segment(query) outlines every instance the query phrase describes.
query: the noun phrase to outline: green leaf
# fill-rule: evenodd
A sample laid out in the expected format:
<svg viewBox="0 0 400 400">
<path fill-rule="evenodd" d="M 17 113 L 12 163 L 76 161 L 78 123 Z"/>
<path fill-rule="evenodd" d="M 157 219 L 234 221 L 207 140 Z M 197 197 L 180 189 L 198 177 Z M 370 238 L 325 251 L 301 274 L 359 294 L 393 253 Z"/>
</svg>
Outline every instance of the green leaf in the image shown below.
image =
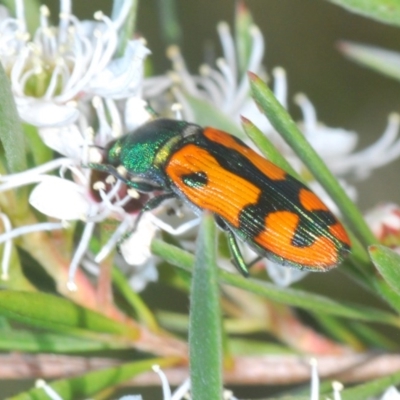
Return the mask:
<svg viewBox="0 0 400 400">
<path fill-rule="evenodd" d="M 400 296 L 400 255 L 394 251 L 382 245 L 373 245 L 369 247 L 369 253 L 372 261 L 381 274 L 387 282 L 395 291 Z"/>
<path fill-rule="evenodd" d="M 315 312 L 363 321 L 378 322 L 395 326 L 400 328 L 400 319 L 395 315 L 378 309 L 340 302 L 318 295 L 291 288 L 281 288 L 270 283 L 251 279 L 246 279 L 236 274 L 231 273 L 218 269 L 219 281 L 242 289 L 280 303 L 304 309 L 310 312 Z M 175 265 L 189 272 L 193 272 L 194 257 L 190 253 L 156 239 L 152 241 L 151 249 L 154 254 Z"/>
<path fill-rule="evenodd" d="M 67 332 L 83 334 L 86 331 L 121 335 L 131 339 L 137 338 L 138 334 L 138 330 L 133 327 L 117 322 L 91 310 L 82 307 L 60 297 L 48 294 L 11 291 L 6 290 L 0 292 L 0 315 L 9 318 L 13 320 L 42 328 L 49 329 L 61 332 Z"/>
<path fill-rule="evenodd" d="M 125 277 L 122 273 L 118 268 L 114 267 L 112 270 L 112 279 L 114 284 L 125 299 L 130 305 L 137 315 L 137 319 L 147 326 L 151 330 L 155 331 L 159 330 L 157 322 L 154 316 L 151 311 L 137 293 L 133 291 Z"/>
<path fill-rule="evenodd" d="M 366 223 L 361 213 L 356 206 L 348 196 L 337 180 L 308 142 L 288 113 L 275 97 L 273 93 L 263 81 L 253 73 L 249 73 L 249 78 L 252 92 L 254 99 L 260 108 L 265 114 L 272 125 L 282 136 L 325 189 L 335 202 L 341 211 L 345 219 L 349 222 L 350 226 L 358 235 L 366 245 L 375 244 L 377 240 Z"/>
<path fill-rule="evenodd" d="M 24 138 L 21 124 L 11 90 L 9 79 L 6 74 L 1 64 L 0 65 L 0 140 L 3 146 L 9 171 L 13 173 L 23 171 L 27 169 L 26 155 L 26 151 Z"/>
<path fill-rule="evenodd" d="M 388 50 L 373 46 L 364 45 L 346 41 L 341 41 L 338 46 L 339 50 L 350 59 L 361 65 L 369 68 L 382 74 L 395 79 L 400 80 L 400 53 L 398 52 Z"/>
<path fill-rule="evenodd" d="M 324 330 L 328 335 L 336 340 L 351 346 L 353 350 L 360 351 L 365 350 L 365 346 L 355 334 L 349 329 L 348 325 L 348 321 L 340 321 L 336 318 L 329 315 L 317 314 L 317 313 L 313 315 L 317 320 L 320 326 L 322 326 Z"/>
<path fill-rule="evenodd" d="M 191 392 L 193 400 L 208 399 L 218 399 L 222 398 L 223 385 L 222 380 L 222 340 L 221 311 L 219 301 L 219 291 L 216 261 L 216 239 L 214 218 L 209 214 L 204 214 L 198 238 L 196 255 L 192 280 L 189 335 L 190 372 L 191 380 Z"/>
<path fill-rule="evenodd" d="M 400 25 L 400 2 L 397 0 L 328 0 L 331 2 L 338 5 L 343 7 L 352 12 L 386 23 L 394 25 Z"/>
<path fill-rule="evenodd" d="M 361 339 L 371 347 L 374 348 L 379 348 L 392 351 L 397 351 L 399 347 L 397 342 L 388 337 L 385 332 L 381 333 L 374 329 L 368 326 L 363 323 L 357 322 L 351 322 L 350 327 L 357 335 L 359 339 Z"/>
<path fill-rule="evenodd" d="M 391 386 L 395 386 L 400 384 L 400 371 L 390 375 L 382 378 L 371 381 L 367 383 L 363 384 L 341 391 L 341 400 L 363 400 L 379 395 Z"/>
<path fill-rule="evenodd" d="M 269 160 L 273 163 L 277 165 L 285 171 L 299 180 L 302 181 L 302 179 L 289 163 L 276 148 L 273 144 L 262 131 L 257 128 L 251 121 L 246 118 L 242 116 L 241 118 L 243 127 L 247 135 L 253 142 L 261 152 L 263 156 Z"/>
<path fill-rule="evenodd" d="M 76 337 L 58 334 L 43 332 L 38 333 L 24 330 L 0 329 L 0 351 L 42 352 L 53 353 L 80 353 L 116 349 L 125 349 L 130 348 L 129 344 L 119 342 L 110 340 L 104 341 L 98 341 L 93 338 L 87 339 L 83 337 Z"/>
<path fill-rule="evenodd" d="M 178 5 L 176 0 L 157 0 L 157 15 L 159 22 L 159 27 L 161 31 L 162 38 L 165 44 L 170 45 L 180 45 L 182 41 L 183 35 L 180 22 L 178 9 Z"/>
<path fill-rule="evenodd" d="M 233 354 L 235 355 L 252 356 L 250 355 L 259 356 L 265 354 L 283 355 L 284 354 L 298 354 L 294 350 L 284 346 L 272 342 L 243 339 L 231 338 L 229 344 Z"/>
<path fill-rule="evenodd" d="M 194 120 L 200 125 L 205 127 L 210 126 L 230 133 L 240 138 L 244 137 L 242 130 L 238 128 L 236 124 L 232 122 L 231 118 L 227 116 L 216 107 L 210 104 L 210 103 L 186 93 L 184 93 L 185 100 L 188 104 L 192 110 L 194 114 Z"/>
<path fill-rule="evenodd" d="M 43 164 L 51 160 L 53 156 L 53 150 L 46 146 L 38 133 L 38 129 L 31 125 L 27 124 L 23 124 L 24 133 L 27 143 L 28 148 L 31 154 L 33 161 L 33 167 L 39 165 Z"/>
<path fill-rule="evenodd" d="M 75 400 L 78 398 L 87 398 L 92 396 L 104 389 L 121 383 L 142 373 L 150 370 L 152 366 L 157 365 L 161 367 L 167 367 L 174 364 L 178 361 L 172 357 L 167 359 L 151 359 L 143 361 L 137 361 L 119 366 L 96 371 L 75 378 L 59 380 L 51 383 L 49 386 L 64 400 Z M 49 400 L 48 396 L 42 388 L 36 388 L 24 393 L 22 393 L 7 400 Z"/>
</svg>

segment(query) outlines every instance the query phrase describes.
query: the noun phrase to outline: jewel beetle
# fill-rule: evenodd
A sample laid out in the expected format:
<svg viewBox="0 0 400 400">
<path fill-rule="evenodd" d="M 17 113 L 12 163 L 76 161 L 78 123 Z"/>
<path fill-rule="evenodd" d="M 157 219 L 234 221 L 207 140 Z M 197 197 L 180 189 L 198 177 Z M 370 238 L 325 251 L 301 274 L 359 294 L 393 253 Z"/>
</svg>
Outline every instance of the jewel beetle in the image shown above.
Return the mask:
<svg viewBox="0 0 400 400">
<path fill-rule="evenodd" d="M 184 121 L 160 118 L 146 123 L 130 133 L 110 142 L 104 150 L 104 158 L 100 164 L 89 164 L 91 168 L 107 172 L 122 180 L 128 186 L 140 192 L 160 192 L 144 205 L 139 215 L 158 206 L 166 199 L 175 197 L 184 201 L 197 213 L 207 210 L 213 214 L 219 227 L 226 231 L 234 265 L 244 276 L 248 276 L 248 268 L 240 252 L 237 239 L 247 244 L 259 255 L 282 265 L 315 271 L 325 271 L 339 264 L 350 251 L 350 240 L 343 226 L 321 200 L 302 183 L 271 162 L 261 156 L 239 139 L 223 131 L 209 127 L 203 128 L 198 125 Z"/>
</svg>

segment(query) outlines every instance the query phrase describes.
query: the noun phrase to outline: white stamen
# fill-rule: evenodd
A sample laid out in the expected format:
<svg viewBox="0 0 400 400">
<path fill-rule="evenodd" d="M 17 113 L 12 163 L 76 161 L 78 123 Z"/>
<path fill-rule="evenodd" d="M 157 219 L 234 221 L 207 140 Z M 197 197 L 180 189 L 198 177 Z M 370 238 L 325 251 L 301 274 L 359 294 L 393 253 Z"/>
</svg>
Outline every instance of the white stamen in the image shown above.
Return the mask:
<svg viewBox="0 0 400 400">
<path fill-rule="evenodd" d="M 317 122 L 318 124 L 317 118 L 316 111 L 313 105 L 304 93 L 300 93 L 294 96 L 294 102 L 301 108 L 303 116 L 304 126 L 304 131 L 306 136 L 312 136 L 312 134 L 316 132 Z"/>
<path fill-rule="evenodd" d="M 111 185 L 116 183 L 117 181 L 115 177 L 116 176 L 110 175 L 108 175 L 105 180 L 106 183 Z"/>
<path fill-rule="evenodd" d="M 171 226 L 155 216 L 149 212 L 148 217 L 153 224 L 160 229 L 172 235 L 177 236 L 178 236 L 188 231 L 194 227 L 199 225 L 199 224 L 201 220 L 200 218 L 196 218 L 192 220 L 186 222 L 180 225 L 176 228 L 171 227 Z"/>
<path fill-rule="evenodd" d="M 2 262 L 1 269 L 2 269 L 1 280 L 6 281 L 9 279 L 9 272 L 8 274 L 10 264 L 12 245 L 12 241 L 13 240 L 9 239 L 5 241 L 3 252 Z M 12 226 L 10 221 L 7 215 L 3 213 L 0 213 L 0 218 L 2 221 L 4 229 L 5 232 L 8 233 L 12 230 Z"/>
<path fill-rule="evenodd" d="M 232 36 L 230 30 L 229 25 L 225 22 L 221 22 L 217 25 L 217 29 L 221 43 L 223 51 L 224 57 L 231 70 L 232 75 L 235 77 L 237 76 L 237 70 L 236 57 L 235 44 Z"/>
<path fill-rule="evenodd" d="M 221 104 L 223 100 L 223 95 L 222 97 L 223 90 L 224 80 L 221 74 L 216 71 L 211 69 L 208 65 L 205 64 L 200 67 L 199 71 L 200 75 L 199 79 L 199 83 L 206 91 L 209 97 L 212 104 Z"/>
<path fill-rule="evenodd" d="M 0 185 L 0 192 L 33 183 L 39 182 L 43 179 L 43 175 L 40 174 L 51 171 L 62 166 L 71 164 L 72 160 L 67 158 L 60 158 L 46 163 L 39 166 L 20 173 L 13 174 L 2 176 L 0 176 L 0 182 L 5 182 Z"/>
<path fill-rule="evenodd" d="M 183 397 L 187 395 L 188 395 L 190 389 L 191 383 L 190 379 L 188 377 L 176 390 L 173 394 L 171 398 L 171 400 L 180 400 L 187 397 Z"/>
<path fill-rule="evenodd" d="M 107 108 L 107 110 L 111 119 L 111 127 L 112 137 L 116 138 L 122 135 L 123 131 L 121 116 L 114 100 L 109 98 L 105 98 L 105 104 Z"/>
<path fill-rule="evenodd" d="M 44 380 L 40 379 L 38 380 L 37 380 L 35 384 L 36 388 L 39 388 L 44 390 L 47 395 L 52 400 L 63 400 L 54 389 L 49 386 Z"/>
<path fill-rule="evenodd" d="M 274 92 L 275 96 L 282 106 L 287 109 L 287 90 L 288 92 L 287 86 L 286 71 L 281 67 L 275 67 L 272 73 L 274 78 Z"/>
<path fill-rule="evenodd" d="M 312 358 L 310 361 L 311 371 L 311 377 L 310 400 L 319 400 L 319 378 L 318 374 L 317 367 L 318 364 L 316 359 Z"/>
<path fill-rule="evenodd" d="M 103 160 L 103 156 L 101 152 L 98 148 L 94 147 L 89 147 L 88 150 L 88 160 L 86 160 L 90 163 L 97 164 L 101 164 Z"/>
<path fill-rule="evenodd" d="M 104 105 L 100 97 L 99 96 L 95 96 L 92 101 L 92 103 L 96 111 L 97 117 L 99 124 L 98 134 L 100 143 L 106 143 L 111 135 L 112 131 L 111 127 L 107 119 L 106 113 L 105 112 Z"/>
<path fill-rule="evenodd" d="M 58 38 L 59 44 L 65 44 L 67 40 L 68 36 L 68 30 L 71 11 L 71 0 L 61 0 L 60 3 L 59 23 L 58 32 Z"/>
<path fill-rule="evenodd" d="M 40 8 L 40 25 L 43 31 L 46 32 L 47 32 L 49 25 L 49 21 L 50 13 L 49 8 L 45 5 L 41 5 Z"/>
<path fill-rule="evenodd" d="M 79 264 L 82 258 L 88 247 L 95 225 L 95 223 L 91 222 L 87 222 L 84 229 L 78 246 L 71 261 L 69 268 L 69 280 L 67 284 L 68 289 L 72 291 L 77 290 L 76 285 L 74 281 L 75 275 Z"/>
<path fill-rule="evenodd" d="M 182 105 L 179 103 L 175 103 L 171 106 L 171 110 L 175 115 L 175 119 L 178 120 L 182 120 Z"/>
<path fill-rule="evenodd" d="M 395 113 L 389 114 L 388 124 L 384 132 L 378 141 L 361 151 L 347 156 L 346 158 L 342 158 L 336 164 L 333 159 L 331 168 L 334 169 L 337 174 L 356 169 L 356 173 L 361 174 L 361 178 L 367 176 L 372 169 L 380 167 L 392 161 L 400 156 L 400 139 L 396 140 L 399 134 L 400 120 L 400 116 Z"/>
<path fill-rule="evenodd" d="M 333 390 L 334 400 L 341 400 L 340 390 L 341 391 L 342 391 L 344 387 L 343 388 L 343 384 L 337 381 L 333 381 L 335 382 L 332 382 L 332 386 Z"/>
<path fill-rule="evenodd" d="M 110 253 L 115 247 L 124 234 L 127 230 L 130 224 L 130 222 L 127 218 L 123 220 L 123 221 L 115 231 L 107 242 L 96 256 L 94 260 L 97 263 L 101 263 Z"/>
<path fill-rule="evenodd" d="M 84 269 L 91 274 L 95 276 L 98 276 L 99 274 L 100 268 L 99 270 L 99 265 L 92 261 L 86 258 L 84 258 L 83 260 L 82 258 L 81 264 Z"/>
<path fill-rule="evenodd" d="M 94 15 L 94 19 L 100 21 L 104 18 L 104 13 L 100 10 L 99 10 L 95 12 Z"/>
<path fill-rule="evenodd" d="M 121 165 L 116 168 L 116 169 L 118 173 L 121 177 L 126 177 L 128 171 L 127 170 L 123 165 Z"/>
<path fill-rule="evenodd" d="M 225 84 L 225 92 L 224 104 L 222 104 L 222 108 L 227 111 L 230 109 L 235 98 L 235 93 L 237 86 L 235 77 L 232 72 L 229 66 L 223 58 L 219 58 L 216 63 L 218 67 L 224 76 L 226 81 Z"/>
<path fill-rule="evenodd" d="M 128 195 L 132 198 L 135 199 L 139 199 L 140 197 L 140 193 L 136 190 L 132 188 L 129 188 L 127 191 Z"/>
<path fill-rule="evenodd" d="M 185 118 L 183 119 L 187 120 L 192 121 L 196 119 L 195 114 L 190 104 L 186 99 L 182 92 L 176 87 L 172 87 L 172 92 L 178 103 L 182 104 L 183 108 L 185 111 Z"/>
<path fill-rule="evenodd" d="M 178 73 L 181 80 L 182 81 L 186 91 L 191 95 L 198 96 L 198 90 L 192 77 L 187 68 L 183 58 L 181 55 L 180 50 L 178 46 L 172 45 L 167 50 L 167 57 L 170 58 L 174 65 L 174 70 Z"/>
<path fill-rule="evenodd" d="M 170 400 L 171 398 L 171 390 L 167 379 L 165 375 L 162 371 L 158 365 L 154 365 L 152 368 L 155 373 L 157 373 L 162 383 L 163 398 L 167 400 L 167 399 Z"/>
<path fill-rule="evenodd" d="M 105 190 L 106 188 L 106 186 L 104 182 L 100 181 L 96 181 L 92 186 L 95 191 Z"/>
<path fill-rule="evenodd" d="M 63 229 L 63 225 L 60 223 L 56 223 L 46 222 L 44 223 L 40 223 L 26 226 L 22 226 L 0 235 L 0 244 L 10 240 L 14 239 L 19 236 L 28 234 L 36 232 L 45 231 L 56 230 Z"/>
<path fill-rule="evenodd" d="M 257 26 L 253 25 L 250 29 L 250 33 L 253 38 L 250 58 L 245 70 L 255 72 L 259 72 L 262 59 L 264 52 L 264 41 L 263 36 Z M 231 113 L 237 113 L 243 104 L 246 99 L 248 95 L 249 89 L 249 84 L 248 79 L 246 73 L 242 78 L 236 93 L 234 101 L 232 108 Z"/>
<path fill-rule="evenodd" d="M 22 0 L 15 0 L 15 11 L 16 17 L 20 25 L 20 29 L 24 32 L 26 31 L 26 22 L 25 18 L 24 1 Z"/>
<path fill-rule="evenodd" d="M 125 0 L 123 3 L 122 7 L 118 16 L 114 19 L 113 18 L 113 23 L 115 27 L 116 30 L 119 30 L 125 21 L 127 17 L 132 6 L 132 0 Z"/>
</svg>

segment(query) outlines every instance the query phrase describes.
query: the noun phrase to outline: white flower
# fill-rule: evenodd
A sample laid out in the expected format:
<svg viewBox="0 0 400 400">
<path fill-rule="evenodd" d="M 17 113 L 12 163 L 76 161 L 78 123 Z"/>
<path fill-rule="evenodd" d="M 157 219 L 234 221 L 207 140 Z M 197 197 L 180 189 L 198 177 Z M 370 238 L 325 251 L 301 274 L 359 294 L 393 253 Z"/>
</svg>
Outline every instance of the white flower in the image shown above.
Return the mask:
<svg viewBox="0 0 400 400">
<path fill-rule="evenodd" d="M 118 18 L 112 20 L 100 12 L 95 13 L 95 21 L 79 21 L 71 12 L 71 2 L 67 0 L 60 0 L 60 21 L 57 27 L 51 26 L 49 20 L 49 11 L 45 5 L 41 7 L 40 25 L 31 39 L 26 29 L 23 2 L 17 1 L 17 19 L 5 17 L 0 25 L 0 59 L 10 76 L 12 89 L 20 116 L 25 121 L 36 126 L 43 127 L 65 125 L 75 122 L 79 116 L 79 101 L 86 95 L 98 95 L 118 99 L 134 96 L 140 96 L 143 71 L 143 60 L 150 53 L 141 40 L 130 41 L 122 57 L 114 59 L 118 42 L 118 31 L 124 21 L 131 6 L 131 1 L 126 1 Z"/>
<path fill-rule="evenodd" d="M 223 57 L 216 61 L 217 69 L 209 65 L 200 66 L 200 75 L 191 75 L 177 46 L 170 47 L 167 53 L 173 64 L 174 72 L 166 77 L 159 77 L 147 79 L 144 85 L 144 93 L 147 98 L 155 97 L 161 92 L 174 85 L 174 94 L 178 102 L 183 105 L 183 115 L 185 120 L 195 121 L 195 114 L 185 96 L 189 95 L 218 107 L 219 110 L 238 124 L 241 112 L 246 109 L 246 116 L 255 113 L 266 121 L 249 97 L 249 82 L 246 74 L 240 75 L 238 63 L 238 56 L 234 41 L 227 23 L 221 22 L 217 28 L 223 51 Z M 261 62 L 264 54 L 264 41 L 261 33 L 257 26 L 253 25 L 250 29 L 250 35 L 252 39 L 251 52 L 246 69 L 258 73 L 262 73 L 262 66 Z"/>
<path fill-rule="evenodd" d="M 353 132 L 349 132 L 340 128 L 330 128 L 318 122 L 315 108 L 305 95 L 297 95 L 295 99 L 303 113 L 303 121 L 300 125 L 300 128 L 311 145 L 318 153 L 335 175 L 340 176 L 353 174 L 359 179 L 363 179 L 369 176 L 374 169 L 384 166 L 396 159 L 400 156 L 400 137 L 399 133 L 400 121 L 400 116 L 394 113 L 389 115 L 387 128 L 382 135 L 376 142 L 365 149 L 357 152 L 353 152 L 357 143 L 358 136 Z"/>
</svg>

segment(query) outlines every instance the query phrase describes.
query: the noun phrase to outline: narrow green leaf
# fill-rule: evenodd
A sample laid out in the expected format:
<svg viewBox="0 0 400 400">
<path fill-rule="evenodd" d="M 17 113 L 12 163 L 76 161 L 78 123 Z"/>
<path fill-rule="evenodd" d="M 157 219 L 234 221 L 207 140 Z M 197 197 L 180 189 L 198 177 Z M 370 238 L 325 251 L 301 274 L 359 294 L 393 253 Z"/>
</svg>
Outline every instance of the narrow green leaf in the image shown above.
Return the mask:
<svg viewBox="0 0 400 400">
<path fill-rule="evenodd" d="M 277 355 L 290 354 L 298 354 L 294 350 L 279 344 L 271 342 L 265 341 L 261 341 L 245 339 L 232 338 L 229 342 L 232 353 L 235 355 L 251 356 L 252 355 L 259 356 L 265 354 L 273 354 Z"/>
<path fill-rule="evenodd" d="M 38 133 L 38 129 L 32 125 L 26 124 L 22 124 L 23 128 L 25 139 L 26 137 L 27 146 L 30 152 L 33 163 L 32 167 L 43 164 L 51 160 L 53 156 L 53 150 L 46 146 L 41 138 Z"/>
<path fill-rule="evenodd" d="M 373 46 L 359 44 L 347 41 L 341 41 L 338 46 L 339 50 L 350 59 L 361 65 L 369 68 L 389 77 L 400 80 L 400 53 L 398 52 L 388 50 Z"/>
<path fill-rule="evenodd" d="M 371 327 L 359 322 L 351 322 L 350 327 L 357 335 L 361 339 L 371 347 L 374 348 L 379 348 L 387 350 L 396 351 L 400 348 L 397 342 L 389 338 L 385 333 L 381 333 Z"/>
<path fill-rule="evenodd" d="M 253 142 L 261 152 L 263 156 L 284 170 L 291 175 L 302 181 L 302 179 L 289 163 L 276 148 L 273 144 L 262 131 L 257 128 L 251 121 L 246 118 L 242 116 L 241 118 L 243 127 L 247 135 Z"/>
<path fill-rule="evenodd" d="M 394 374 L 359 385 L 352 388 L 346 389 L 341 392 L 341 400 L 363 400 L 379 395 L 391 386 L 395 386 L 400 384 L 400 372 L 393 373 Z"/>
<path fill-rule="evenodd" d="M 127 344 L 111 340 L 96 341 L 94 337 L 88 339 L 84 337 L 76 337 L 58 334 L 43 332 L 38 333 L 24 330 L 0 329 L 0 351 L 42 352 L 53 353 L 81 353 L 105 350 L 130 348 L 131 347 Z"/>
<path fill-rule="evenodd" d="M 175 364 L 178 360 L 171 358 L 159 359 L 151 359 L 143 361 L 137 361 L 119 366 L 96 371 L 71 379 L 65 379 L 52 382 L 49 386 L 64 400 L 74 400 L 84 398 L 88 398 L 94 395 L 100 391 L 112 386 L 119 384 L 142 373 L 150 370 L 152 366 L 157 365 L 161 367 L 167 367 Z M 48 396 L 42 388 L 36 388 L 24 393 L 22 393 L 7 400 L 49 400 Z"/>
<path fill-rule="evenodd" d="M 42 328 L 54 330 L 61 332 L 79 332 L 86 331 L 121 335 L 134 340 L 138 335 L 138 331 L 134 328 L 115 321 L 93 311 L 82 307 L 60 297 L 43 293 L 35 293 L 11 291 L 0 291 L 0 315 L 9 318 L 13 320 Z"/>
<path fill-rule="evenodd" d="M 150 330 L 157 331 L 159 328 L 157 322 L 153 314 L 137 293 L 133 291 L 122 272 L 117 268 L 115 266 L 112 270 L 112 279 L 114 284 L 125 299 L 130 305 L 137 315 L 137 319 L 147 326 Z"/>
<path fill-rule="evenodd" d="M 222 342 L 221 313 L 219 301 L 219 291 L 216 261 L 216 239 L 214 218 L 210 215 L 204 214 L 198 238 L 196 255 L 192 280 L 189 334 L 190 371 L 191 381 L 191 393 L 194 400 L 209 399 L 221 399 L 223 386 L 222 381 Z"/>
<path fill-rule="evenodd" d="M 373 245 L 369 247 L 369 253 L 372 261 L 381 274 L 387 282 L 399 296 L 400 294 L 400 255 L 394 251 L 382 245 Z"/>
<path fill-rule="evenodd" d="M 249 78 L 252 92 L 255 100 L 258 105 L 263 111 L 273 126 L 282 136 L 325 189 L 335 202 L 350 225 L 351 229 L 354 230 L 366 245 L 375 244 L 377 240 L 366 223 L 361 213 L 356 206 L 347 195 L 336 179 L 324 163 L 299 130 L 297 126 L 288 113 L 275 97 L 273 93 L 263 81 L 253 73 L 249 73 Z"/>
<path fill-rule="evenodd" d="M 348 327 L 348 321 L 345 322 L 341 321 L 334 317 L 329 315 L 317 314 L 317 313 L 313 315 L 317 320 L 319 324 L 329 336 L 350 346 L 356 351 L 360 351 L 365 350 L 365 346 L 362 342 Z"/>
<path fill-rule="evenodd" d="M 0 140 L 3 146 L 9 171 L 13 173 L 22 171 L 27 169 L 26 154 L 26 148 L 21 124 L 11 90 L 9 80 L 1 64 L 0 65 Z"/>
<path fill-rule="evenodd" d="M 310 312 L 315 312 L 363 321 L 378 322 L 395 326 L 400 328 L 400 320 L 397 316 L 387 312 L 372 308 L 335 301 L 326 297 L 290 288 L 281 288 L 267 282 L 260 281 L 253 279 L 246 279 L 236 274 L 231 273 L 218 269 L 219 281 L 242 289 L 280 303 L 304 309 Z M 193 272 L 194 257 L 190 253 L 156 239 L 154 239 L 151 246 L 153 254 L 159 256 L 170 263 L 179 267 L 189 272 Z"/>
<path fill-rule="evenodd" d="M 328 0 L 331 2 L 338 5 L 343 7 L 352 12 L 386 23 L 399 26 L 400 24 L 400 2 L 397 0 Z"/>
<path fill-rule="evenodd" d="M 176 0 L 158 0 L 157 5 L 157 9 L 159 24 L 161 31 L 162 38 L 165 44 L 170 45 L 180 45 L 182 41 L 183 35 L 179 18 L 178 6 Z"/>
</svg>

